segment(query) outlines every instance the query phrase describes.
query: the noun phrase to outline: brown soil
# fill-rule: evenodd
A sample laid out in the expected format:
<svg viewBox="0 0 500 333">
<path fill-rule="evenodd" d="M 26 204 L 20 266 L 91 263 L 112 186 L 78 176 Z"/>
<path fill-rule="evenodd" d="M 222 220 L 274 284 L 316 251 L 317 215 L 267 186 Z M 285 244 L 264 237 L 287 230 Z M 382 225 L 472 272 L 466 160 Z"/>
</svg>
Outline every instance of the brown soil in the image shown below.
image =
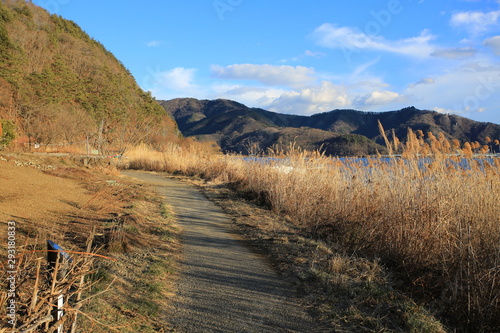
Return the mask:
<svg viewBox="0 0 500 333">
<path fill-rule="evenodd" d="M 91 197 L 84 188 L 73 180 L 55 177 L 33 167 L 27 166 L 18 166 L 12 161 L 0 161 L 0 222 L 5 223 L 8 221 L 45 221 L 55 217 L 55 215 L 68 214 L 75 211 L 78 204 L 83 204 L 91 199 Z"/>
</svg>

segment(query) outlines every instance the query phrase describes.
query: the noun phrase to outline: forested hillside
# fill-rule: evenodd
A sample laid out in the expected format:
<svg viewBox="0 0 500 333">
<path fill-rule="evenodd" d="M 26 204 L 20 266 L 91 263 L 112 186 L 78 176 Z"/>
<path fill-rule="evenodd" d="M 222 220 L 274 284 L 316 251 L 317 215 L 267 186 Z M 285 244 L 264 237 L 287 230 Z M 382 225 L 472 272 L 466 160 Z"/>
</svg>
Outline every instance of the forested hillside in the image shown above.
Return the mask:
<svg viewBox="0 0 500 333">
<path fill-rule="evenodd" d="M 160 102 L 165 109 L 174 116 L 184 136 L 192 136 L 202 139 L 215 140 L 223 150 L 247 153 L 254 151 L 263 151 L 276 145 L 287 146 L 293 143 L 307 150 L 320 149 L 328 155 L 349 156 L 371 155 L 378 152 L 385 153 L 384 140 L 379 131 L 378 120 L 382 123 L 388 136 L 392 138 L 393 134 L 402 140 L 406 137 L 408 128 L 425 133 L 432 132 L 436 137 L 441 134 L 449 140 L 457 140 L 462 143 L 471 142 L 478 153 L 486 144 L 491 152 L 500 152 L 500 124 L 478 122 L 464 117 L 408 107 L 397 111 L 383 112 L 366 112 L 351 110 L 338 110 L 306 116 L 282 114 L 257 108 L 250 108 L 237 102 L 223 99 L 211 100 L 199 100 L 191 98 L 180 98 Z"/>
<path fill-rule="evenodd" d="M 154 99 L 151 94 L 141 90 L 130 73 L 103 45 L 89 37 L 78 25 L 55 14 L 50 15 L 47 11 L 27 1 L 1 0 L 0 5 L 0 120 L 2 124 L 0 134 L 0 145 L 9 144 L 14 134 L 17 142 L 23 142 L 26 149 L 36 143 L 40 145 L 73 144 L 84 141 L 100 152 L 121 151 L 128 145 L 143 141 L 160 144 L 167 138 L 177 138 L 178 132 L 175 122 Z"/>
</svg>

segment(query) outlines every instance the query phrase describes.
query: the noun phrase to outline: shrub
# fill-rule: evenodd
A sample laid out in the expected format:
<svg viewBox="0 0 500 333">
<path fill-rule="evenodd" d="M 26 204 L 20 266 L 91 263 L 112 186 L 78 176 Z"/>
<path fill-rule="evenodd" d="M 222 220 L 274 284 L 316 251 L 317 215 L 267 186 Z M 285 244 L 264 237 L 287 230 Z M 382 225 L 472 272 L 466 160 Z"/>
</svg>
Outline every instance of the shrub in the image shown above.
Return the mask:
<svg viewBox="0 0 500 333">
<path fill-rule="evenodd" d="M 13 122 L 6 120 L 0 120 L 1 127 L 0 136 L 0 148 L 3 148 L 2 149 L 7 146 L 14 140 L 16 136 L 15 131 L 15 125 Z"/>
</svg>

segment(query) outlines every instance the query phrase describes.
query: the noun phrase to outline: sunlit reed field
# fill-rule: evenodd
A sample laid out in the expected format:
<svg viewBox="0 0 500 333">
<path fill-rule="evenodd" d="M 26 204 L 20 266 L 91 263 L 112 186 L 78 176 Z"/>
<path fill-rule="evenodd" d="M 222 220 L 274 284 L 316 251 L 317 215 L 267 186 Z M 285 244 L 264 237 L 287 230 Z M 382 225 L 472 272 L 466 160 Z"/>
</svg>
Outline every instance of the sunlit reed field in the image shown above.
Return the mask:
<svg viewBox="0 0 500 333">
<path fill-rule="evenodd" d="M 458 327 L 466 331 L 491 330 L 500 327 L 500 202 L 500 158 L 472 155 L 473 145 L 447 141 L 443 136 L 437 137 L 410 132 L 404 144 L 395 139 L 386 141 L 391 153 L 397 153 L 401 157 L 387 158 L 346 159 L 330 158 L 316 152 L 306 152 L 291 146 L 287 151 L 270 151 L 269 158 L 248 160 L 237 156 L 223 156 L 209 153 L 195 145 L 189 147 L 169 146 L 162 152 L 154 151 L 146 146 L 139 146 L 128 152 L 124 167 L 195 175 L 225 183 L 266 205 L 275 212 L 288 215 L 301 226 L 309 229 L 324 240 L 338 243 L 353 253 L 377 258 L 398 275 L 402 290 L 410 293 L 443 318 L 452 327 Z"/>
</svg>

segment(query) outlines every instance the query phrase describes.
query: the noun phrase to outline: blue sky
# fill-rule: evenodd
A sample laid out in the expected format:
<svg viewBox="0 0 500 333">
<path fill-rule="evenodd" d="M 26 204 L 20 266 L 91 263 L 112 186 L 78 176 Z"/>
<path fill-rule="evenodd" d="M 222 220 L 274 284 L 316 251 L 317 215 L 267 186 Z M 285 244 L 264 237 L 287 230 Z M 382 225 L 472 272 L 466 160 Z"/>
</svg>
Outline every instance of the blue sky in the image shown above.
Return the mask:
<svg viewBox="0 0 500 333">
<path fill-rule="evenodd" d="M 252 107 L 259 107 L 279 112 L 306 115 L 343 108 L 371 111 L 389 111 L 408 106 L 457 114 L 477 120 L 500 123 L 500 0 L 407 0 L 359 1 L 293 0 L 282 1 L 246 0 L 201 0 L 193 1 L 151 0 L 142 1 L 122 0 L 33 0 L 36 4 L 77 23 L 92 37 L 102 43 L 129 69 L 143 89 L 151 91 L 157 99 L 192 97 L 203 99 L 225 98 L 232 99 Z"/>
</svg>

